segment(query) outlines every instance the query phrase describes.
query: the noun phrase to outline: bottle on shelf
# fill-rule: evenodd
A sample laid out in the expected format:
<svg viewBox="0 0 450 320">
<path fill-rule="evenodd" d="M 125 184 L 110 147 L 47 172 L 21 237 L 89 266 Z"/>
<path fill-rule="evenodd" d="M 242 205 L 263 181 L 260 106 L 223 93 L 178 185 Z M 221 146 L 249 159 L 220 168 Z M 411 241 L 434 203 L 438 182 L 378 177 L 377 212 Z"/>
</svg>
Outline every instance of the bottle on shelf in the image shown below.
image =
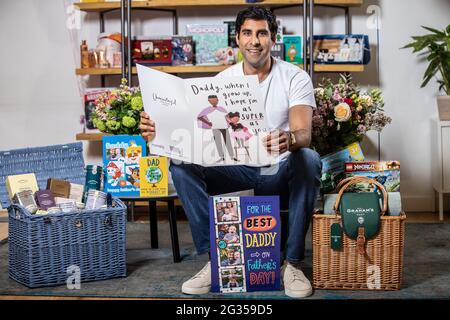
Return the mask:
<svg viewBox="0 0 450 320">
<path fill-rule="evenodd" d="M 81 68 L 88 68 L 90 67 L 89 58 L 89 54 L 88 47 L 86 41 L 87 40 L 82 40 L 80 47 L 81 66 Z"/>
</svg>

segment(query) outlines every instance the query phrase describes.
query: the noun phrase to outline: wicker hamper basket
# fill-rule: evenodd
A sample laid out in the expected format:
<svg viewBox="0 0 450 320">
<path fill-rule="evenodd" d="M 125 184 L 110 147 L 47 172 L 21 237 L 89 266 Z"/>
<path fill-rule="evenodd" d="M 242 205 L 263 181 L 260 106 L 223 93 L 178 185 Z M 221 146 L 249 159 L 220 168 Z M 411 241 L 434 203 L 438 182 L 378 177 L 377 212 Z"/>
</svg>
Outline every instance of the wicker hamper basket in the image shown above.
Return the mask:
<svg viewBox="0 0 450 320">
<path fill-rule="evenodd" d="M 333 223 L 341 223 L 341 215 L 337 214 L 314 214 L 312 221 L 313 273 L 313 287 L 319 289 L 375 290 L 400 290 L 402 280 L 403 260 L 405 225 L 406 216 L 403 212 L 400 216 L 380 216 L 381 222 L 379 232 L 375 237 L 367 241 L 365 247 L 365 255 L 358 253 L 357 246 L 357 241 L 349 238 L 343 232 L 342 250 L 331 250 L 330 241 L 330 228 Z"/>
<path fill-rule="evenodd" d="M 30 214 L 24 207 L 14 204 L 8 207 L 9 219 L 9 274 L 11 278 L 31 288 L 65 284 L 71 275 L 69 267 L 79 268 L 80 282 L 94 281 L 126 276 L 125 232 L 126 224 L 126 206 L 118 199 L 114 199 L 113 207 L 103 209 L 87 210 L 76 212 L 49 214 Z"/>
</svg>

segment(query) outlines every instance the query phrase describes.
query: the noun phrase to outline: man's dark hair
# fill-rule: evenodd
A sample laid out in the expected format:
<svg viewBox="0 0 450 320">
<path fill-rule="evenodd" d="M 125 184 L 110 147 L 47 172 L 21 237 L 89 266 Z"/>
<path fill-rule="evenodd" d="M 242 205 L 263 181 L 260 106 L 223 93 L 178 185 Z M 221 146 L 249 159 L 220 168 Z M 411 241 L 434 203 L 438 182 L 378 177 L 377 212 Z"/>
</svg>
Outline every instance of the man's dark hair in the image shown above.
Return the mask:
<svg viewBox="0 0 450 320">
<path fill-rule="evenodd" d="M 210 95 L 209 94 L 208 99 L 218 98 L 216 95 Z"/>
<path fill-rule="evenodd" d="M 271 35 L 271 38 L 274 42 L 276 37 L 278 26 L 277 27 L 276 17 L 273 12 L 266 8 L 258 6 L 254 6 L 241 10 L 238 14 L 236 20 L 236 34 L 239 35 L 242 26 L 246 19 L 259 20 L 263 20 L 267 21 Z"/>
</svg>

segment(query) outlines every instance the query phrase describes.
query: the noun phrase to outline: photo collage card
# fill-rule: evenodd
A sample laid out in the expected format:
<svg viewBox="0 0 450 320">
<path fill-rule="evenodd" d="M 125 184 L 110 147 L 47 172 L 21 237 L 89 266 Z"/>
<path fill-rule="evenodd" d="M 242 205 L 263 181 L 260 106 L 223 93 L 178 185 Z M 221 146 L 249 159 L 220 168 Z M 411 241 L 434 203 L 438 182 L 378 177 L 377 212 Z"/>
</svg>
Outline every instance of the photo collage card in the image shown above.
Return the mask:
<svg viewBox="0 0 450 320">
<path fill-rule="evenodd" d="M 210 232 L 211 244 L 212 292 L 231 293 L 257 291 L 276 290 L 280 289 L 280 239 L 279 196 L 226 197 L 210 197 Z"/>
<path fill-rule="evenodd" d="M 219 273 L 221 288 L 221 292 L 246 292 L 246 287 L 244 265 L 243 241 L 241 223 L 241 215 L 238 204 L 239 202 L 239 197 L 219 197 L 214 199 L 214 210 L 215 232 L 217 243 L 217 255 L 220 274 Z"/>
</svg>

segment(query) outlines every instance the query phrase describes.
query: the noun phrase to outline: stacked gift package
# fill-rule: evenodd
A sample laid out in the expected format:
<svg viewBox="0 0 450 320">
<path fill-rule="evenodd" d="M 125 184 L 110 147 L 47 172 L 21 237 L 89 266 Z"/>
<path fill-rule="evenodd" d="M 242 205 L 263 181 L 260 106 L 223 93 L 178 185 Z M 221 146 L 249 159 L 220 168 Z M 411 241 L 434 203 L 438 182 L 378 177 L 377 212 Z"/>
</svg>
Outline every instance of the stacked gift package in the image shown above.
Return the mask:
<svg viewBox="0 0 450 320">
<path fill-rule="evenodd" d="M 101 191 L 102 167 L 98 166 L 86 165 L 86 181 L 85 185 L 76 184 L 62 179 L 49 177 L 45 189 L 39 189 L 35 173 L 6 176 L 6 186 L 9 198 L 12 203 L 21 205 L 32 214 L 43 214 L 79 211 L 84 209 L 90 210 L 106 208 L 108 195 Z"/>
</svg>

